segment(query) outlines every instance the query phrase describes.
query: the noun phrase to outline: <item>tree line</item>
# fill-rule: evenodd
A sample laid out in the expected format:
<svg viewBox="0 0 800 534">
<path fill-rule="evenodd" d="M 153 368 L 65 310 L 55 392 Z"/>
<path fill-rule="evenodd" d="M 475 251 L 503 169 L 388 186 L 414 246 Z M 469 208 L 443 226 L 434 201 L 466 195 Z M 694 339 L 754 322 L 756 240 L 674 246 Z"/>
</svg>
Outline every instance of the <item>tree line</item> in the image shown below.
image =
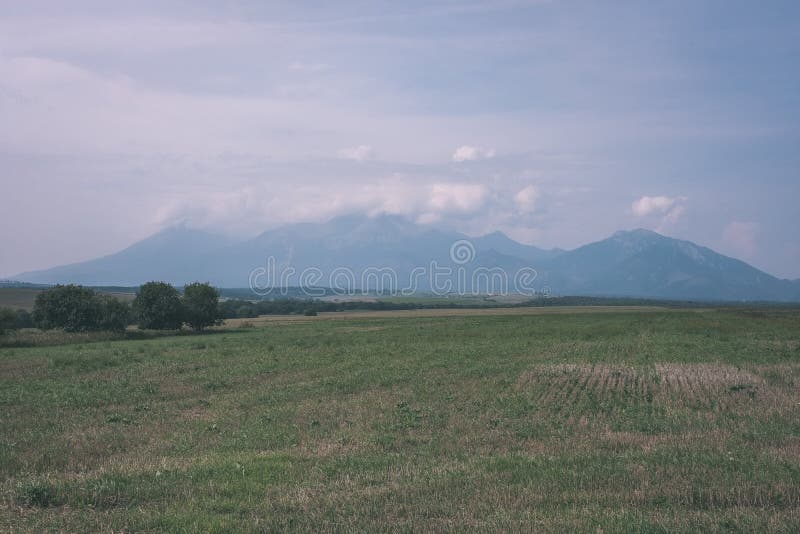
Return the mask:
<svg viewBox="0 0 800 534">
<path fill-rule="evenodd" d="M 475 304 L 463 304 L 445 301 L 439 302 L 396 302 L 384 300 L 364 301 L 359 300 L 345 301 L 325 301 L 309 299 L 300 299 L 286 298 L 281 299 L 254 301 L 235 299 L 226 300 L 220 303 L 220 314 L 224 319 L 239 318 L 253 318 L 263 315 L 284 315 L 297 314 L 314 315 L 323 312 L 399 310 L 471 308 L 479 306 Z"/>
<path fill-rule="evenodd" d="M 182 294 L 173 286 L 165 282 L 152 281 L 142 285 L 131 303 L 80 285 L 58 285 L 40 292 L 36 297 L 32 313 L 22 310 L 0 309 L 0 333 L 22 328 L 37 327 L 44 330 L 59 329 L 69 332 L 107 331 L 122 332 L 130 325 L 137 324 L 140 329 L 175 330 L 187 325 L 197 332 L 222 322 L 218 291 L 208 283 L 197 282 L 184 286 Z"/>
</svg>

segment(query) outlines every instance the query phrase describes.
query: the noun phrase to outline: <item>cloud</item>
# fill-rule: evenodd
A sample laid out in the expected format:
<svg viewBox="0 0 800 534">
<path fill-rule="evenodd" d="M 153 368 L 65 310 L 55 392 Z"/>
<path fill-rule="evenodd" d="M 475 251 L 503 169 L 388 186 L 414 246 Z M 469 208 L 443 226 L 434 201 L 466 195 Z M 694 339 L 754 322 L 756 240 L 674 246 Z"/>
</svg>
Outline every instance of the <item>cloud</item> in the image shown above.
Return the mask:
<svg viewBox="0 0 800 534">
<path fill-rule="evenodd" d="M 726 225 L 723 231 L 723 241 L 733 250 L 737 253 L 747 258 L 753 257 L 757 249 L 757 237 L 758 225 L 752 222 L 733 221 Z"/>
<path fill-rule="evenodd" d="M 632 203 L 631 208 L 634 214 L 641 217 L 656 213 L 664 214 L 670 211 L 680 199 L 663 196 L 643 196 Z"/>
<path fill-rule="evenodd" d="M 659 222 L 655 227 L 656 232 L 664 232 L 677 223 L 685 211 L 685 205 L 686 197 L 648 196 L 643 196 L 633 202 L 631 206 L 631 210 L 633 214 L 639 217 L 645 217 L 660 216 Z"/>
<path fill-rule="evenodd" d="M 487 188 L 482 185 L 441 183 L 430 186 L 429 206 L 437 212 L 444 213 L 469 213 L 480 208 L 486 199 L 487 193 Z"/>
<path fill-rule="evenodd" d="M 527 213 L 533 212 L 535 210 L 537 201 L 540 197 L 540 191 L 535 185 L 529 185 L 516 193 L 513 199 L 516 206 L 520 211 Z"/>
<path fill-rule="evenodd" d="M 249 184 L 234 190 L 215 190 L 167 200 L 157 214 L 156 225 L 167 226 L 183 222 L 195 227 L 212 227 L 238 233 L 255 233 L 276 225 L 301 221 L 324 221 L 339 215 L 355 213 L 400 215 L 426 222 L 436 222 L 448 217 L 472 216 L 482 209 L 490 197 L 489 189 L 482 185 L 453 182 L 441 182 L 430 184 L 407 182 L 394 178 L 363 184 L 351 184 L 347 187 L 328 187 L 316 185 L 305 185 L 279 188 L 274 184 Z"/>
<path fill-rule="evenodd" d="M 312 72 L 310 73 L 322 72 L 332 70 L 333 67 L 331 65 L 324 63 L 306 63 L 295 61 L 289 65 L 289 70 L 301 72 Z"/>
<path fill-rule="evenodd" d="M 272 35 L 251 22 L 180 20 L 142 16 L 114 17 L 75 16 L 63 18 L 42 16 L 36 17 L 10 17 L 0 18 L 0 48 L 4 53 L 23 54 L 50 52 L 104 52 L 144 53 L 183 50 L 201 47 L 218 47 L 222 43 L 228 45 L 250 45 Z M 274 42 L 279 42 L 280 36 L 274 36 Z"/>
<path fill-rule="evenodd" d="M 146 82 L 137 77 L 99 71 L 68 60 L 36 56 L 7 57 L 0 54 L 0 151 L 11 153 L 125 155 L 192 155 L 199 158 L 223 154 L 245 154 L 284 160 L 304 160 L 328 157 L 342 149 L 342 139 L 360 140 L 370 136 L 371 146 L 382 146 L 381 157 L 406 163 L 433 164 L 452 146 L 452 131 L 475 134 L 479 131 L 506 132 L 516 138 L 526 138 L 509 119 L 498 117 L 445 117 L 374 111 L 369 101 L 333 95 L 283 94 L 275 86 L 272 93 L 219 94 L 212 91 L 184 91 Z M 344 148 L 339 157 L 363 161 L 370 158 L 369 145 Z M 372 103 L 382 109 L 382 102 Z"/>
<path fill-rule="evenodd" d="M 374 155 L 374 152 L 372 147 L 368 145 L 360 145 L 355 147 L 342 149 L 338 151 L 338 154 L 341 159 L 346 159 L 355 161 L 361 163 L 373 159 Z"/>
<path fill-rule="evenodd" d="M 495 148 L 486 148 L 474 146 L 463 145 L 456 149 L 452 156 L 452 161 L 457 162 L 474 161 L 493 158 L 496 154 Z"/>
<path fill-rule="evenodd" d="M 344 120 L 333 116 L 337 111 L 308 103 L 265 97 L 235 97 L 181 93 L 149 88 L 128 77 L 101 75 L 67 62 L 37 57 L 6 58 L 0 55 L 0 77 L 4 82 L 0 92 L 0 114 L 5 118 L 0 125 L 0 147 L 11 152 L 152 154 L 161 153 L 206 155 L 224 152 L 262 154 L 267 150 L 272 154 L 286 154 L 296 150 L 285 132 L 299 130 L 312 131 L 317 121 Z"/>
</svg>

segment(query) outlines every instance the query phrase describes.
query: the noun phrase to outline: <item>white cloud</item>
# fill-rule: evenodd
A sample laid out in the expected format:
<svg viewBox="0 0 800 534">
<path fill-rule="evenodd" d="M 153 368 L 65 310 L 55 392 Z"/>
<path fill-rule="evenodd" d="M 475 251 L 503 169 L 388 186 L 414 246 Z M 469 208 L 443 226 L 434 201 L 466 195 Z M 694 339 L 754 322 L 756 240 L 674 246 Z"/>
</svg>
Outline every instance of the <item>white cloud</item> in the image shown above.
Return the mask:
<svg viewBox="0 0 800 534">
<path fill-rule="evenodd" d="M 529 213 L 535 210 L 537 201 L 540 197 L 540 191 L 535 185 L 529 185 L 516 193 L 513 200 L 518 209 L 523 212 Z"/>
<path fill-rule="evenodd" d="M 656 213 L 664 214 L 671 210 L 680 199 L 663 196 L 643 196 L 632 203 L 631 208 L 634 214 L 641 217 Z"/>
<path fill-rule="evenodd" d="M 338 151 L 338 154 L 341 159 L 346 159 L 355 161 L 361 163 L 370 160 L 374 157 L 374 152 L 372 147 L 368 145 L 360 145 L 355 147 L 342 149 Z"/>
<path fill-rule="evenodd" d="M 733 221 L 726 225 L 723 231 L 723 241 L 735 252 L 747 258 L 751 258 L 755 255 L 757 248 L 757 233 L 758 227 L 756 223 L 752 222 Z"/>
<path fill-rule="evenodd" d="M 632 203 L 631 208 L 632 213 L 638 217 L 659 216 L 659 222 L 655 226 L 655 230 L 659 232 L 664 232 L 676 224 L 685 211 L 685 197 L 649 196 L 643 196 Z"/>
<path fill-rule="evenodd" d="M 496 154 L 495 148 L 486 148 L 475 146 L 462 145 L 456 149 L 452 156 L 452 160 L 455 162 L 474 161 L 493 158 Z"/>
<path fill-rule="evenodd" d="M 490 196 L 488 188 L 482 185 L 451 182 L 424 184 L 388 179 L 367 184 L 351 184 L 347 187 L 314 185 L 280 187 L 275 184 L 249 184 L 234 190 L 217 190 L 178 197 L 166 202 L 157 215 L 156 224 L 164 227 L 183 220 L 192 226 L 219 228 L 242 234 L 254 234 L 268 227 L 301 221 L 324 221 L 339 215 L 353 213 L 366 213 L 371 215 L 385 213 L 405 216 L 426 223 L 439 221 L 446 217 L 456 217 L 474 214 L 483 208 Z"/>
<path fill-rule="evenodd" d="M 469 213 L 480 208 L 485 201 L 487 196 L 487 190 L 485 186 L 480 185 L 441 183 L 430 186 L 428 202 L 433 211 L 441 213 Z"/>
</svg>

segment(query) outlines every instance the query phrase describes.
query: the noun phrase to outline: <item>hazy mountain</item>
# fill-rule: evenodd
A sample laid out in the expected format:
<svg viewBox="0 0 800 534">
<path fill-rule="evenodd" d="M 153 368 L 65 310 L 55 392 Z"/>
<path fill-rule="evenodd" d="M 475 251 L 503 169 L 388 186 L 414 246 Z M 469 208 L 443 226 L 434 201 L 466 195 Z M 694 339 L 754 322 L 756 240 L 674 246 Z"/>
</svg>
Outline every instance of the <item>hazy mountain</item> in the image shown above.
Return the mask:
<svg viewBox="0 0 800 534">
<path fill-rule="evenodd" d="M 476 247 L 481 250 L 493 250 L 501 254 L 518 258 L 530 262 L 537 262 L 554 258 L 562 254 L 564 251 L 560 249 L 554 249 L 546 250 L 530 245 L 521 244 L 513 240 L 500 231 L 496 231 L 480 237 L 470 239 Z"/>
<path fill-rule="evenodd" d="M 563 288 L 560 292 L 585 295 L 611 295 L 720 300 L 797 300 L 800 296 L 797 286 L 786 280 L 780 280 L 739 260 L 719 254 L 708 248 L 686 241 L 669 238 L 651 231 L 640 229 L 618 233 L 602 241 L 589 244 L 559 256 L 546 264 L 539 275 L 556 289 Z"/>
<path fill-rule="evenodd" d="M 137 285 L 148 280 L 166 280 L 178 285 L 197 280 L 207 280 L 221 287 L 247 287 L 254 269 L 259 274 L 258 285 L 330 285 L 330 273 L 347 266 L 355 279 L 348 284 L 339 279 L 338 285 L 361 288 L 362 274 L 370 268 L 392 267 L 396 275 L 395 289 L 406 287 L 417 269 L 451 269 L 454 290 L 459 276 L 469 281 L 477 272 L 500 268 L 512 278 L 518 270 L 534 268 L 538 274 L 533 285 L 538 291 L 546 288 L 555 294 L 635 296 L 706 300 L 800 300 L 800 281 L 780 280 L 741 261 L 718 254 L 710 249 L 645 230 L 618 232 L 607 239 L 570 250 L 546 250 L 516 242 L 499 231 L 475 238 L 429 226 L 416 224 L 397 216 L 344 216 L 323 224 L 294 224 L 267 231 L 251 239 L 239 241 L 183 227 L 170 228 L 114 254 L 94 260 L 14 276 L 20 281 L 40 283 L 72 282 L 93 285 Z M 451 245 L 461 240 L 469 240 L 468 262 L 458 264 L 451 259 Z M 317 268 L 322 277 L 300 279 L 300 273 L 309 268 Z M 416 278 L 418 290 L 430 290 L 431 278 Z M 273 259 L 275 269 L 268 281 L 265 275 L 268 257 Z M 290 266 L 295 273 L 280 280 L 279 273 Z"/>
<path fill-rule="evenodd" d="M 167 229 L 136 243 L 117 253 L 92 260 L 57 267 L 45 270 L 24 273 L 11 278 L 27 282 L 44 283 L 75 283 L 87 285 L 138 285 L 144 281 L 153 280 L 162 280 L 179 283 L 195 280 L 202 277 L 205 261 L 216 252 L 229 246 L 233 241 L 224 237 L 198 230 L 178 226 Z"/>
</svg>

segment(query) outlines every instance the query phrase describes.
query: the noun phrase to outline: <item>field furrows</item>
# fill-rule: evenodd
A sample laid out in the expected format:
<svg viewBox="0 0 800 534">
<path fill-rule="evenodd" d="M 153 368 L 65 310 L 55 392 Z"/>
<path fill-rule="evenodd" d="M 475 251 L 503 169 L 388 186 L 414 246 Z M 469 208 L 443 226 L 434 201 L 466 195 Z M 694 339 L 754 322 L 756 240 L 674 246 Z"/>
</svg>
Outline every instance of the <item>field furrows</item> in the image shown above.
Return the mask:
<svg viewBox="0 0 800 534">
<path fill-rule="evenodd" d="M 589 403 L 624 406 L 641 403 L 651 403 L 657 406 L 694 408 L 708 410 L 748 409 L 750 408 L 783 410 L 796 406 L 800 398 L 794 379 L 782 384 L 770 383 L 762 376 L 762 372 L 780 372 L 770 367 L 747 369 L 718 364 L 679 364 L 665 363 L 649 367 L 597 364 L 568 364 L 542 365 L 529 369 L 520 376 L 516 386 L 521 391 L 528 391 L 533 401 L 548 406 L 553 406 L 558 410 Z"/>
</svg>

